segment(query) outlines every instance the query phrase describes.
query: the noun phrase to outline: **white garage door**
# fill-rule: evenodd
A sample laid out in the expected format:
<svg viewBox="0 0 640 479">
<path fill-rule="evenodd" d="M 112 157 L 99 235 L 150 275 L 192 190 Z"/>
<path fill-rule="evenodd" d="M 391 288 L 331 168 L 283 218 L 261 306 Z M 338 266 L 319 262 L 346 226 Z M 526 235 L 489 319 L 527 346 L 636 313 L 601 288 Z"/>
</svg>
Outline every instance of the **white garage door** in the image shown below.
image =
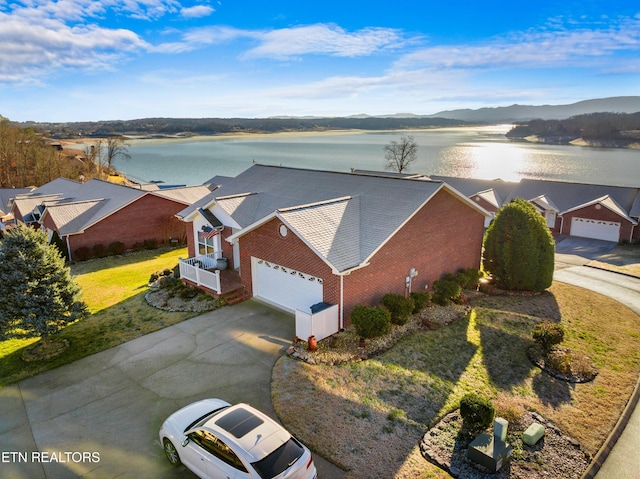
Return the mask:
<svg viewBox="0 0 640 479">
<path fill-rule="evenodd" d="M 298 310 L 310 313 L 310 306 L 323 301 L 323 291 L 322 280 L 313 276 L 253 257 L 252 262 L 252 283 L 254 296 L 258 297 L 283 308 L 293 311 Z"/>
<path fill-rule="evenodd" d="M 572 218 L 571 231 L 571 236 L 577 236 L 608 241 L 613 241 L 618 242 L 620 238 L 620 229 L 621 223 L 615 222 L 605 221 L 574 217 Z"/>
</svg>

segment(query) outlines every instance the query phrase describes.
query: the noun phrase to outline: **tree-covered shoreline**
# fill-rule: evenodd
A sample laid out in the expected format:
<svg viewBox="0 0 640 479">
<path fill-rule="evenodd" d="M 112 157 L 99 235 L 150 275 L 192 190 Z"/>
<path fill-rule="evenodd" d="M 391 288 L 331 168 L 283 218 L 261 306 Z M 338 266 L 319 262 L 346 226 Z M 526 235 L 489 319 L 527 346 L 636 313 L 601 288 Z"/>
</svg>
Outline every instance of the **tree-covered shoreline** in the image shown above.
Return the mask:
<svg viewBox="0 0 640 479">
<path fill-rule="evenodd" d="M 640 148 L 640 112 L 630 114 L 616 113 L 595 113 L 575 116 L 562 120 L 534 120 L 516 124 L 506 135 L 509 139 L 554 144 L 570 144 L 584 146 L 616 148 Z"/>
</svg>

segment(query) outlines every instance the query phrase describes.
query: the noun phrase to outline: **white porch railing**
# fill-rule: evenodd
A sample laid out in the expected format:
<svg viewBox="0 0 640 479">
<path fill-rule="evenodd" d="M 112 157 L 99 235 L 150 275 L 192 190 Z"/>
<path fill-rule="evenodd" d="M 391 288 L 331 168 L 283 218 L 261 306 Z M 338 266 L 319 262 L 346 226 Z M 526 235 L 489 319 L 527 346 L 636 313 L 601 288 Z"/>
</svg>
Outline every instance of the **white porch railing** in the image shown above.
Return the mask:
<svg viewBox="0 0 640 479">
<path fill-rule="evenodd" d="M 192 258 L 184 259 L 180 258 L 179 263 L 180 277 L 191 281 L 199 286 L 203 286 L 218 293 L 221 293 L 220 278 L 220 270 L 207 271 L 216 267 L 217 259 L 221 257 L 221 253 L 216 252 L 206 255 L 200 255 Z"/>
</svg>

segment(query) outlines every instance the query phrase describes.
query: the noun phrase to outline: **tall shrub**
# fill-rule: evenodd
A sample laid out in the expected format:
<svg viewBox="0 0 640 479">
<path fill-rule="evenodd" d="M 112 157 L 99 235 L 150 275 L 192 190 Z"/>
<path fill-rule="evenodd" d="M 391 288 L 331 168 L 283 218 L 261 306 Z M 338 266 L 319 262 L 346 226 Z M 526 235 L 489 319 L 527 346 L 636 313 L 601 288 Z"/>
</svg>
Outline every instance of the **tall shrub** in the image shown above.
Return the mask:
<svg viewBox="0 0 640 479">
<path fill-rule="evenodd" d="M 493 275 L 499 288 L 510 290 L 541 291 L 550 286 L 553 278 L 555 243 L 544 218 L 531 203 L 522 199 L 515 199 L 501 208 L 492 223 L 487 230 L 484 241 L 484 254 L 483 263 L 484 269 Z"/>
<path fill-rule="evenodd" d="M 389 293 L 383 296 L 382 303 L 391 313 L 391 321 L 393 324 L 402 325 L 406 324 L 409 320 L 414 309 L 415 305 L 413 298 L 407 298 L 401 295 Z"/>
<path fill-rule="evenodd" d="M 371 338 L 381 336 L 390 332 L 391 328 L 391 314 L 387 309 L 380 307 L 359 306 L 355 306 L 350 316 L 351 321 L 358 335 L 364 338 Z"/>
</svg>

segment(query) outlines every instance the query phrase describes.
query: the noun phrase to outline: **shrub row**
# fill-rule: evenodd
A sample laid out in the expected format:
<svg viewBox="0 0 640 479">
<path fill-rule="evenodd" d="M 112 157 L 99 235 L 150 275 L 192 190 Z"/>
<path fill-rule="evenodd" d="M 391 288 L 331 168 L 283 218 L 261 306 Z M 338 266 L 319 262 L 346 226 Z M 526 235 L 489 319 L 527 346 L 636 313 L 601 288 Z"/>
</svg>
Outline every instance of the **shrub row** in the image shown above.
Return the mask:
<svg viewBox="0 0 640 479">
<path fill-rule="evenodd" d="M 115 256 L 124 254 L 125 250 L 125 245 L 121 242 L 112 242 L 107 246 L 100 244 L 95 244 L 92 248 L 86 247 L 79 247 L 74 252 L 74 260 L 79 261 L 87 260 L 95 257 L 102 258 L 110 256 Z"/>
<path fill-rule="evenodd" d="M 446 306 L 452 303 L 461 301 L 463 289 L 475 289 L 481 276 L 481 272 L 474 268 L 460 269 L 457 273 L 446 273 L 440 280 L 436 280 L 433 285 L 433 302 L 440 305 Z"/>
<path fill-rule="evenodd" d="M 74 252 L 73 261 L 84 261 L 93 258 L 102 258 L 110 256 L 115 256 L 124 254 L 125 250 L 125 245 L 121 242 L 118 241 L 110 243 L 107 247 L 103 244 L 96 244 L 92 247 L 87 247 L 85 246 L 77 248 Z M 153 238 L 144 241 L 135 243 L 132 248 L 133 251 L 153 250 L 159 248 L 159 243 L 157 239 Z"/>
</svg>

